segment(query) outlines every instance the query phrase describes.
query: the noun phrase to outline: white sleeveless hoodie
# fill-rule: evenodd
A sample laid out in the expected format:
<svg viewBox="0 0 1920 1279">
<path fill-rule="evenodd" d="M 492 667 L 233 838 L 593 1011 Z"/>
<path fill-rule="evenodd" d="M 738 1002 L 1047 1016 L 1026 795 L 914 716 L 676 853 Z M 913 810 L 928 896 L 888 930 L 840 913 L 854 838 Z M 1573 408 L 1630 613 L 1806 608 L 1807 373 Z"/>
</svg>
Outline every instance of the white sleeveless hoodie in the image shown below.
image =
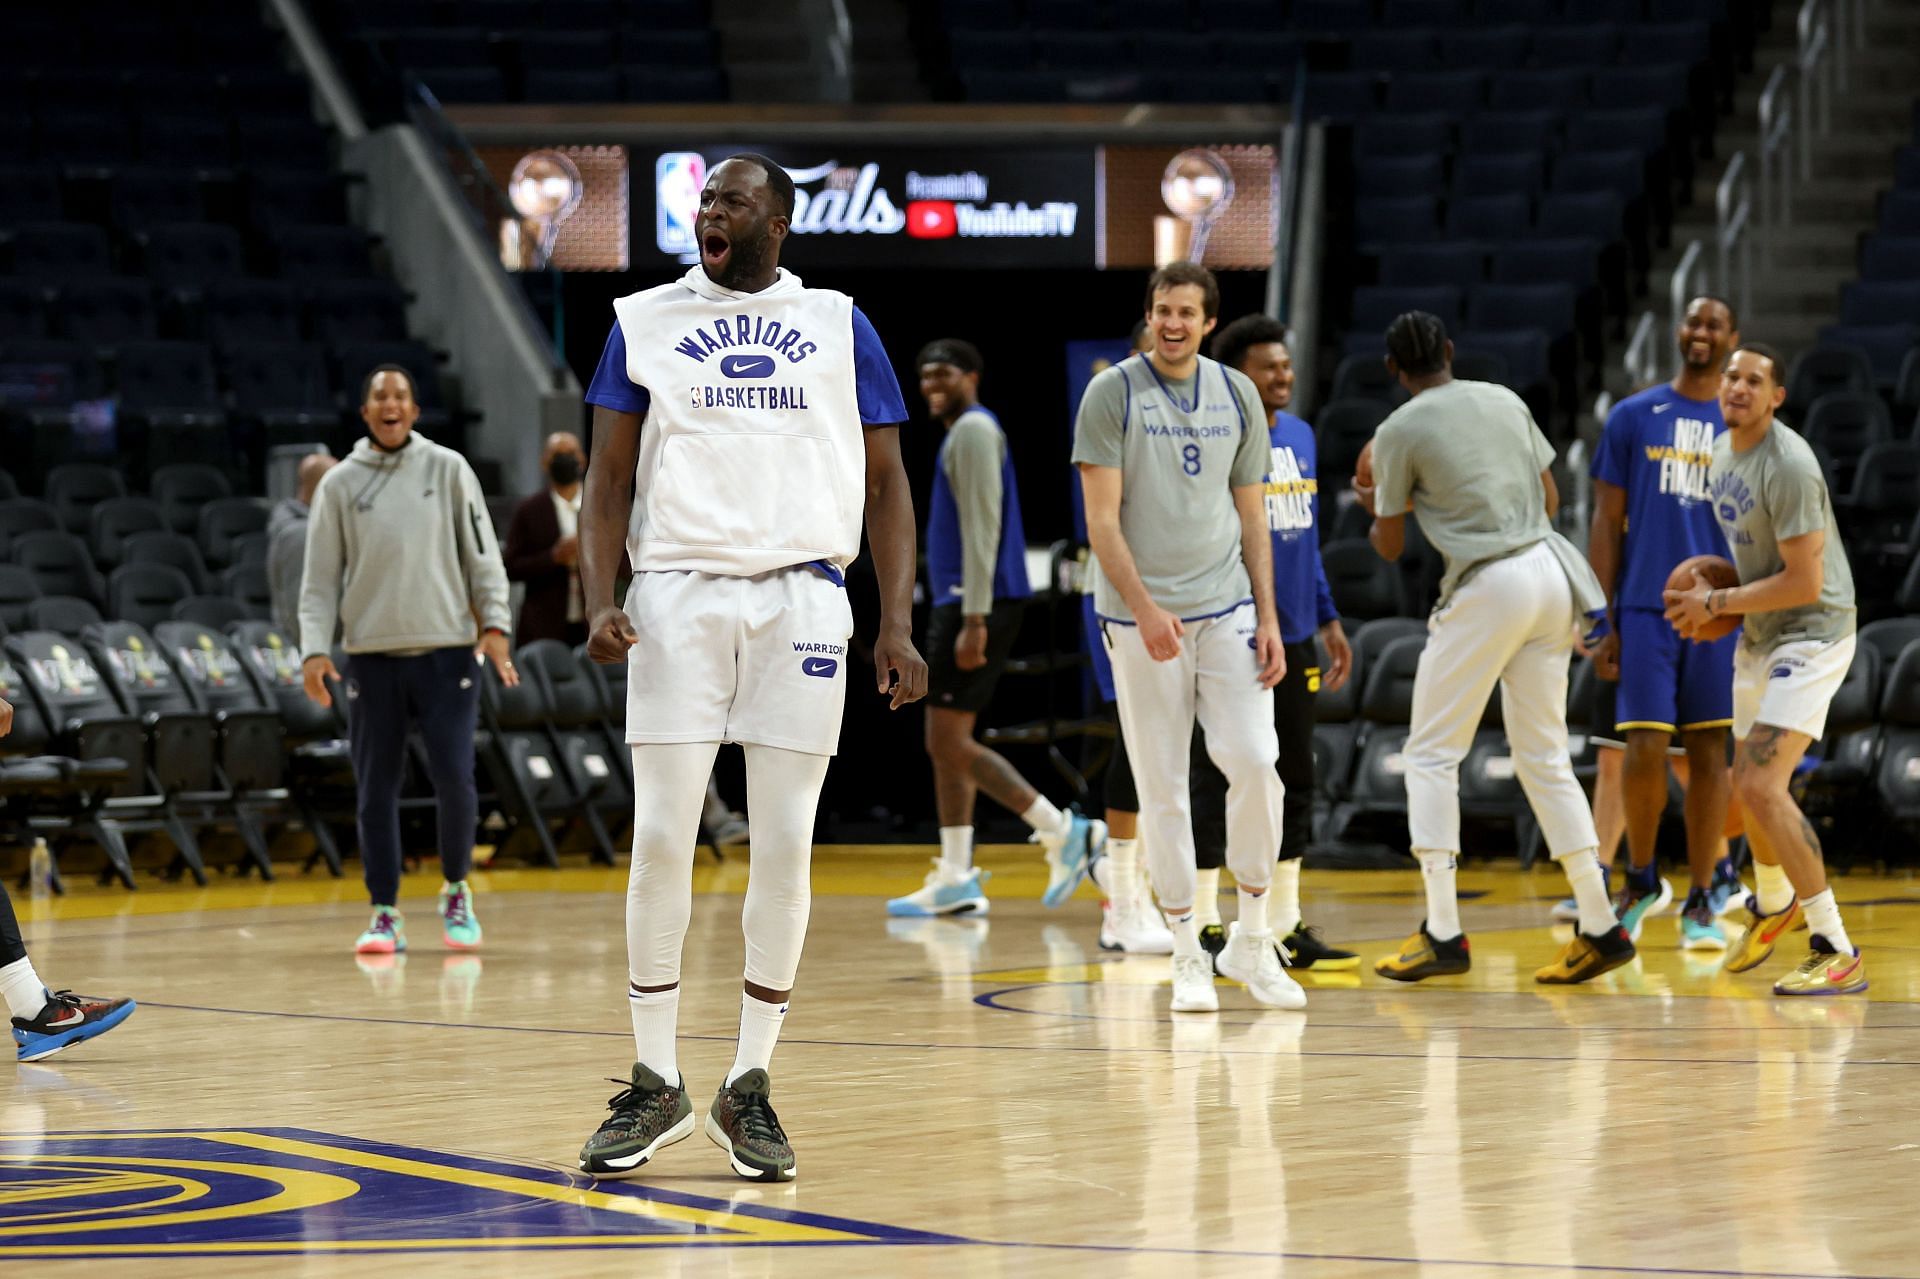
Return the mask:
<svg viewBox="0 0 1920 1279">
<path fill-rule="evenodd" d="M 807 288 L 783 267 L 766 290 L 747 294 L 719 287 L 697 265 L 678 281 L 619 299 L 614 305 L 626 346 L 628 378 L 651 396 L 641 433 L 628 551 L 635 571 L 683 570 L 747 577 L 818 560 L 840 571 L 857 556 L 864 505 L 865 447 L 856 394 L 851 298 L 837 291 Z"/>
</svg>

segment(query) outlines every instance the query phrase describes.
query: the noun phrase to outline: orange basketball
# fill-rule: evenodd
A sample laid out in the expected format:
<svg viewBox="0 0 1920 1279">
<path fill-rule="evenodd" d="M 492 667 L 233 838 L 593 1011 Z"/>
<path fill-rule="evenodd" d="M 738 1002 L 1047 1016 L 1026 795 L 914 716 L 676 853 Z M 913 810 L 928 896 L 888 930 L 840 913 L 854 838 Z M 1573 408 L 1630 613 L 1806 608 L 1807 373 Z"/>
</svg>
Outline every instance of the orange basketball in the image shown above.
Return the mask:
<svg viewBox="0 0 1920 1279">
<path fill-rule="evenodd" d="M 1729 588 L 1740 585 L 1737 569 L 1728 559 L 1713 555 L 1698 555 L 1683 561 L 1671 572 L 1666 584 L 1666 590 L 1684 590 L 1693 588 L 1696 572 L 1714 590 Z M 1742 623 L 1740 615 L 1725 615 L 1711 620 L 1692 635 L 1693 642 L 1712 642 L 1737 631 Z"/>
</svg>

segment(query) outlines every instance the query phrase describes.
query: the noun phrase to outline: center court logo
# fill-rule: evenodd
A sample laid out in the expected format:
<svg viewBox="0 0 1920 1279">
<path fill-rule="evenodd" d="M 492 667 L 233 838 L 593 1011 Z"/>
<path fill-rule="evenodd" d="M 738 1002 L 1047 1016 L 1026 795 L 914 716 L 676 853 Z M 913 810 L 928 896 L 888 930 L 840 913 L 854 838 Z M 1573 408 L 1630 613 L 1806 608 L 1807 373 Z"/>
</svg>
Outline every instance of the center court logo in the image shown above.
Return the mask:
<svg viewBox="0 0 1920 1279">
<path fill-rule="evenodd" d="M 769 355 L 731 355 L 723 358 L 720 365 L 720 370 L 723 376 L 734 379 L 763 378 L 771 376 L 775 370 L 775 360 Z"/>
</svg>

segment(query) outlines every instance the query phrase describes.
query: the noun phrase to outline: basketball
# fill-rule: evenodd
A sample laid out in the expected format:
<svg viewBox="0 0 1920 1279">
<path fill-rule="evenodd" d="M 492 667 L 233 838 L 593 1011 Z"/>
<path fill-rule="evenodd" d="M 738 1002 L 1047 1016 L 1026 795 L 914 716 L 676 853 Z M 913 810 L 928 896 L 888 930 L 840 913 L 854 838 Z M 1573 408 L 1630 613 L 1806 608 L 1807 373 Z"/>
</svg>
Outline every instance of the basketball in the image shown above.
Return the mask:
<svg viewBox="0 0 1920 1279">
<path fill-rule="evenodd" d="M 1698 555 L 1683 561 L 1673 569 L 1666 583 L 1666 590 L 1683 590 L 1692 588 L 1694 576 L 1697 572 L 1712 590 L 1725 589 L 1740 585 L 1737 570 L 1729 560 L 1716 555 Z M 1720 639 L 1739 629 L 1742 619 L 1738 614 L 1714 618 L 1690 637 L 1696 642 L 1704 643 Z"/>
</svg>

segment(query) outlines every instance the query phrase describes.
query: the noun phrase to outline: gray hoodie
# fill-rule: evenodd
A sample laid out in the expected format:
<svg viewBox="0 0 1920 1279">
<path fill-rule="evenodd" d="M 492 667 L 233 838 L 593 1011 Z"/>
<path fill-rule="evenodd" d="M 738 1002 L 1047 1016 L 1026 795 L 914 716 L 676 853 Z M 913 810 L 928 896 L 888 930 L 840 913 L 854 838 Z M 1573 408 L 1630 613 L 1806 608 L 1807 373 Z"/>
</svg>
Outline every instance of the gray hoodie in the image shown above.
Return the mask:
<svg viewBox="0 0 1920 1279">
<path fill-rule="evenodd" d="M 337 622 L 344 626 L 344 646 L 349 653 L 422 651 L 475 643 L 482 626 L 511 633 L 509 585 L 477 477 L 462 456 L 414 432 L 408 445 L 393 455 L 378 451 L 366 437 L 317 486 L 309 519 L 299 612 L 302 657 L 328 653 Z"/>
</svg>

